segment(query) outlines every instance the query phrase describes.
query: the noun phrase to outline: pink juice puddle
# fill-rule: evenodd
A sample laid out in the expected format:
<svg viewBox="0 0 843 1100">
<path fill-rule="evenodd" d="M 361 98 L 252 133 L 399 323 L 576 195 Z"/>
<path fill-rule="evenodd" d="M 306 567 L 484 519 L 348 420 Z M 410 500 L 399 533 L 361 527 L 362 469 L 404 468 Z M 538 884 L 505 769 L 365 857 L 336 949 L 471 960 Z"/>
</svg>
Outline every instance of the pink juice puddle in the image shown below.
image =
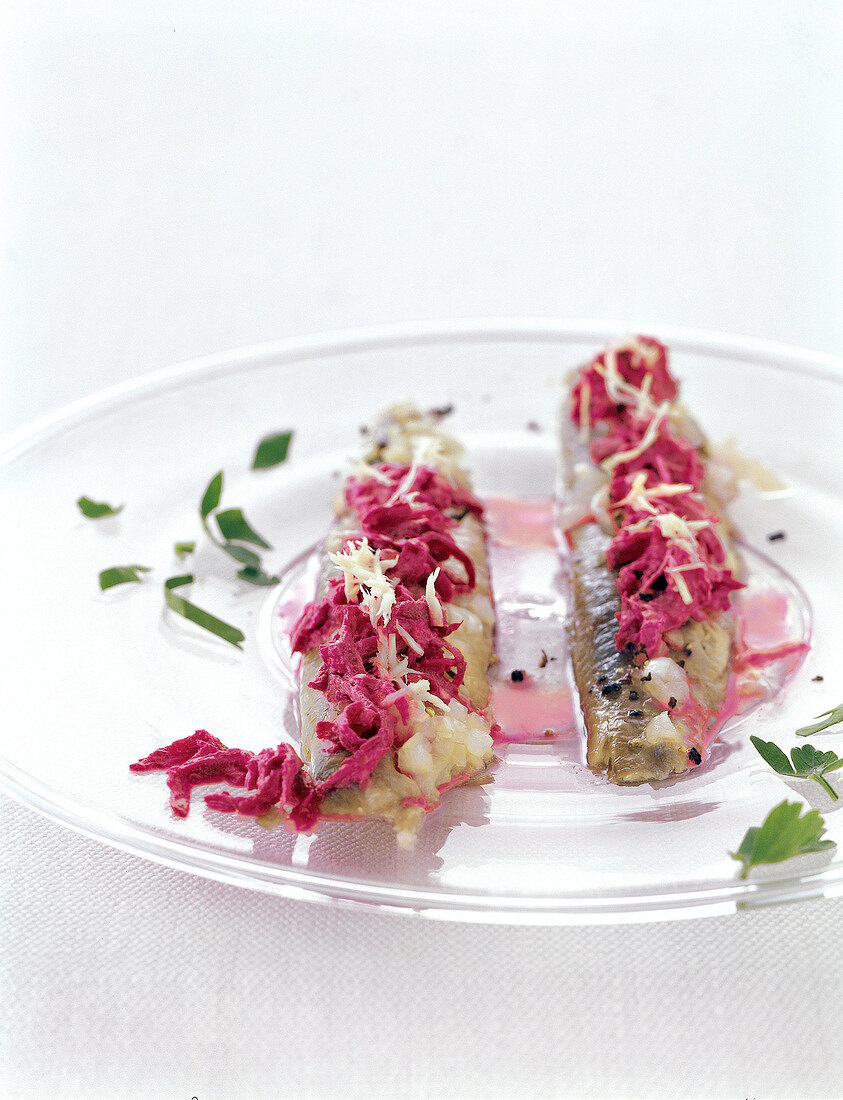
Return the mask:
<svg viewBox="0 0 843 1100">
<path fill-rule="evenodd" d="M 733 713 L 743 713 L 778 693 L 796 672 L 810 649 L 810 623 L 808 609 L 799 602 L 799 592 L 784 587 L 763 586 L 750 580 L 747 589 L 739 593 L 735 599 L 736 629 L 734 676 L 736 680 L 736 699 Z"/>
<path fill-rule="evenodd" d="M 557 544 L 554 527 L 554 502 L 550 500 L 527 500 L 516 498 L 489 498 L 484 501 L 486 525 L 490 542 L 500 547 L 526 549 L 555 548 Z"/>
<path fill-rule="evenodd" d="M 770 589 L 764 589 L 760 591 L 746 591 L 739 596 L 736 601 L 739 610 L 742 641 L 747 648 L 761 650 L 779 645 L 788 623 L 790 607 L 787 595 L 783 592 Z"/>
<path fill-rule="evenodd" d="M 576 726 L 572 693 L 567 674 L 567 647 L 564 622 L 567 604 L 554 525 L 554 502 L 548 499 L 538 500 L 495 498 L 485 501 L 489 556 L 497 614 L 496 644 L 497 664 L 493 670 L 492 707 L 501 730 L 497 742 L 527 744 L 574 739 L 578 746 L 581 739 Z M 524 678 L 514 683 L 512 673 Z"/>
<path fill-rule="evenodd" d="M 525 743 L 572 737 L 579 737 L 575 724 L 571 687 L 529 683 L 516 684 L 499 681 L 492 685 L 492 704 L 495 717 L 502 731 L 497 740 L 502 743 Z"/>
<path fill-rule="evenodd" d="M 738 632 L 739 662 L 750 667 L 762 667 L 778 660 L 786 661 L 789 672 L 794 670 L 810 647 L 806 637 L 794 636 L 795 631 L 792 622 L 792 605 L 787 593 L 771 589 L 745 592 L 738 600 Z"/>
</svg>

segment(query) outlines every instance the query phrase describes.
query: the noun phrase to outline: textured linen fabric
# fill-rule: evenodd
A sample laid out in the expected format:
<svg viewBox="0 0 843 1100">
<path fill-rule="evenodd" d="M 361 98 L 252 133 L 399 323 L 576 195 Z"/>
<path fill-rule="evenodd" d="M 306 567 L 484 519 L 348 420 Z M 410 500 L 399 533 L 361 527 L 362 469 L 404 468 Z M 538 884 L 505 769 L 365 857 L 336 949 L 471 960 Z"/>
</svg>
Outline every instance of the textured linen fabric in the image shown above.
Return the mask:
<svg viewBox="0 0 843 1100">
<path fill-rule="evenodd" d="M 284 900 L 205 880 L 141 860 L 72 833 L 4 798 L 0 800 L 0 916 L 4 946 L 0 958 L 0 1095 L 28 1097 L 363 1097 L 839 1096 L 839 1038 L 843 1021 L 843 953 L 839 949 L 843 900 L 813 902 L 708 919 L 659 924 L 556 928 L 456 924 Z"/>
</svg>

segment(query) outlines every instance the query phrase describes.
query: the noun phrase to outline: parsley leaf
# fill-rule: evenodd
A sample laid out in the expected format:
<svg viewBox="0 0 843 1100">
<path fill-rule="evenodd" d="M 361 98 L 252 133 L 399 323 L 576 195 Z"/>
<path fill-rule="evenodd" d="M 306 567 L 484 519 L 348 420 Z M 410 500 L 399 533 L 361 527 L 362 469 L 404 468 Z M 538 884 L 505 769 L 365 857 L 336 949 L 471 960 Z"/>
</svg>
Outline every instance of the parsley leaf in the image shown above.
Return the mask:
<svg viewBox="0 0 843 1100">
<path fill-rule="evenodd" d="M 794 768 L 781 748 L 772 742 L 767 742 L 752 734 L 750 740 L 764 760 L 776 771 L 781 775 L 797 776 Z"/>
<path fill-rule="evenodd" d="M 99 583 L 102 591 L 126 583 L 142 581 L 142 577 L 137 574 L 152 571 L 150 567 L 138 565 L 108 567 L 99 573 Z"/>
<path fill-rule="evenodd" d="M 822 731 L 832 726 L 843 722 L 843 703 L 841 705 L 818 716 L 819 721 L 813 724 L 800 728 L 796 730 L 796 735 L 801 737 L 810 736 Z"/>
<path fill-rule="evenodd" d="M 76 502 L 81 512 L 86 518 L 95 519 L 116 515 L 123 510 L 124 504 L 115 507 L 105 502 L 97 502 L 86 496 L 81 496 Z"/>
<path fill-rule="evenodd" d="M 824 821 L 817 810 L 810 810 L 800 817 L 802 804 L 785 800 L 770 811 L 761 826 L 748 829 L 738 850 L 728 854 L 743 864 L 740 878 L 746 879 L 751 868 L 760 864 L 778 863 L 798 855 L 826 850 L 836 845 L 833 841 L 821 839 L 825 831 Z"/>
<path fill-rule="evenodd" d="M 169 577 L 164 583 L 165 602 L 172 610 L 238 648 L 242 648 L 241 644 L 245 638 L 244 632 L 228 624 L 190 602 L 173 590 L 192 583 L 195 577 L 191 574 Z"/>
<path fill-rule="evenodd" d="M 823 752 L 808 744 L 794 747 L 791 751 L 791 761 L 778 746 L 753 735 L 750 740 L 764 760 L 779 774 L 800 778 L 812 779 L 825 789 L 832 799 L 836 801 L 839 797 L 837 793 L 824 777 L 827 773 L 843 767 L 843 761 L 832 751 Z"/>
<path fill-rule="evenodd" d="M 293 435 L 292 430 L 279 433 L 273 433 L 263 438 L 258 444 L 252 462 L 252 469 L 255 470 L 271 468 L 285 461 L 287 457 L 289 448 Z"/>
<path fill-rule="evenodd" d="M 839 797 L 837 793 L 824 777 L 828 773 L 843 767 L 843 759 L 839 759 L 836 753 L 832 751 L 823 752 L 808 744 L 794 747 L 791 751 L 791 757 L 798 777 L 811 778 L 825 789 L 832 799 L 836 801 Z"/>
</svg>

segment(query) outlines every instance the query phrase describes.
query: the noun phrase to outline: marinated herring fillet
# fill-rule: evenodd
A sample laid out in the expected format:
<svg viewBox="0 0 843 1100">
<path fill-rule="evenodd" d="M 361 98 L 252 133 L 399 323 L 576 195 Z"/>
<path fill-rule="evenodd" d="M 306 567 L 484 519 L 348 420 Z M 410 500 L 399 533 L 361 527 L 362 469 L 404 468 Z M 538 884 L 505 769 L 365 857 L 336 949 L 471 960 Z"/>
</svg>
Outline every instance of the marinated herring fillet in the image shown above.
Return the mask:
<svg viewBox="0 0 843 1100">
<path fill-rule="evenodd" d="M 302 654 L 300 698 L 301 756 L 286 742 L 255 754 L 226 746 L 202 729 L 132 765 L 134 771 L 165 769 L 174 813 L 186 815 L 193 786 L 224 781 L 251 793 L 218 792 L 204 796 L 209 808 L 257 817 L 267 825 L 284 817 L 299 831 L 311 830 L 320 818 L 382 817 L 392 822 L 400 842 L 409 845 L 426 811 L 437 806 L 442 791 L 482 773 L 492 761 L 494 724 L 488 707 L 494 619 L 480 501 L 471 494 L 458 443 L 438 428 L 443 412 L 422 413 L 408 405 L 392 408 L 372 432 L 370 451 L 348 478 L 337 505 L 337 521 L 323 546 L 319 592 L 301 615 L 292 632 L 292 650 Z"/>
<path fill-rule="evenodd" d="M 391 820 L 400 836 L 412 835 L 442 790 L 484 771 L 493 757 L 487 671 L 492 657 L 494 618 L 480 502 L 471 494 L 456 442 L 439 428 L 440 413 L 421 414 L 410 405 L 394 407 L 374 429 L 372 449 L 347 483 L 340 505 L 338 523 L 324 547 L 320 598 L 307 609 L 293 632 L 293 649 L 303 653 L 300 700 L 302 751 L 315 781 L 326 789 L 321 811 L 328 816 L 379 816 Z M 362 703 L 394 711 L 389 746 L 370 769 L 367 746 L 358 747 L 348 714 Z M 354 781 L 334 784 L 343 775 Z"/>
<path fill-rule="evenodd" d="M 677 386 L 667 366 L 667 349 L 654 339 L 641 337 L 599 355 L 575 376 L 562 420 L 561 520 L 571 551 L 569 566 L 572 603 L 567 624 L 571 659 L 587 737 L 588 764 L 619 785 L 664 779 L 701 763 L 728 709 L 734 627 L 730 607 L 731 592 L 743 586 L 733 576 L 738 566 L 722 511 L 730 492 L 730 482 L 708 463 L 705 437 L 677 402 Z"/>
</svg>

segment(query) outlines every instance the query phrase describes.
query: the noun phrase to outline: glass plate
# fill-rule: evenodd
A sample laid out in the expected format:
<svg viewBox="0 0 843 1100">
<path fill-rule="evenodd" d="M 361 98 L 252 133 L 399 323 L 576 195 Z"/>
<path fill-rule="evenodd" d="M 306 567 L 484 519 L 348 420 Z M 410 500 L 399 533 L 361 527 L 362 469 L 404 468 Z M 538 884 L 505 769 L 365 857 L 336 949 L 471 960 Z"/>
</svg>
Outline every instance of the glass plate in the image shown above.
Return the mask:
<svg viewBox="0 0 843 1100">
<path fill-rule="evenodd" d="M 583 767 L 581 743 L 569 736 L 504 747 L 492 783 L 450 791 L 422 826 L 414 853 L 399 850 L 382 822 L 325 823 L 314 837 L 207 811 L 199 791 L 187 819 L 171 816 L 163 774 L 133 775 L 130 762 L 201 726 L 231 744 L 255 750 L 296 736 L 295 710 L 278 622 L 304 573 L 307 554 L 331 521 L 330 503 L 348 459 L 359 451 L 359 425 L 385 404 L 409 397 L 424 405 L 455 404 L 451 427 L 466 443 L 480 495 L 547 499 L 554 488 L 554 425 L 563 376 L 604 344 L 631 331 L 624 325 L 528 321 L 391 328 L 275 344 L 176 366 L 69 407 L 9 439 L 0 460 L 6 567 L 2 572 L 3 723 L 0 727 L 0 784 L 7 793 L 74 829 L 138 855 L 224 881 L 297 898 L 372 906 L 448 919 L 560 923 L 663 919 L 729 912 L 738 906 L 843 893 L 843 847 L 756 871 L 744 882 L 728 852 L 786 796 L 822 810 L 832 839 L 843 841 L 843 817 L 817 784 L 784 780 L 771 771 L 748 742 L 749 731 L 791 746 L 793 729 L 839 702 L 841 580 L 843 369 L 832 358 L 716 334 L 643 327 L 670 344 L 685 402 L 713 439 L 739 438 L 741 449 L 778 471 L 792 491 L 769 498 L 748 487 L 732 509 L 759 570 L 778 577 L 792 596 L 791 628 L 812 634 L 812 650 L 785 688 L 723 734 L 707 765 L 669 783 L 615 788 Z M 197 504 L 212 473 L 225 470 L 224 506 L 239 507 L 274 546 L 265 563 L 286 578 L 282 590 L 248 588 L 202 533 Z M 163 579 L 189 570 L 197 576 L 190 598 L 243 629 L 248 639 L 240 652 L 163 610 Z M 531 669 L 555 636 L 536 609 L 559 599 L 528 577 L 521 633 L 506 657 Z M 254 444 L 269 431 L 295 429 L 289 462 L 266 472 L 249 470 Z M 106 566 L 131 563 L 153 567 L 142 582 L 100 593 L 96 574 Z M 84 520 L 74 503 L 81 494 L 126 506 L 117 518 Z M 176 560 L 173 543 L 196 539 L 197 550 L 187 563 Z M 841 747 L 833 732 L 812 739 L 824 747 Z M 516 621 L 518 592 L 507 595 Z"/>
</svg>

